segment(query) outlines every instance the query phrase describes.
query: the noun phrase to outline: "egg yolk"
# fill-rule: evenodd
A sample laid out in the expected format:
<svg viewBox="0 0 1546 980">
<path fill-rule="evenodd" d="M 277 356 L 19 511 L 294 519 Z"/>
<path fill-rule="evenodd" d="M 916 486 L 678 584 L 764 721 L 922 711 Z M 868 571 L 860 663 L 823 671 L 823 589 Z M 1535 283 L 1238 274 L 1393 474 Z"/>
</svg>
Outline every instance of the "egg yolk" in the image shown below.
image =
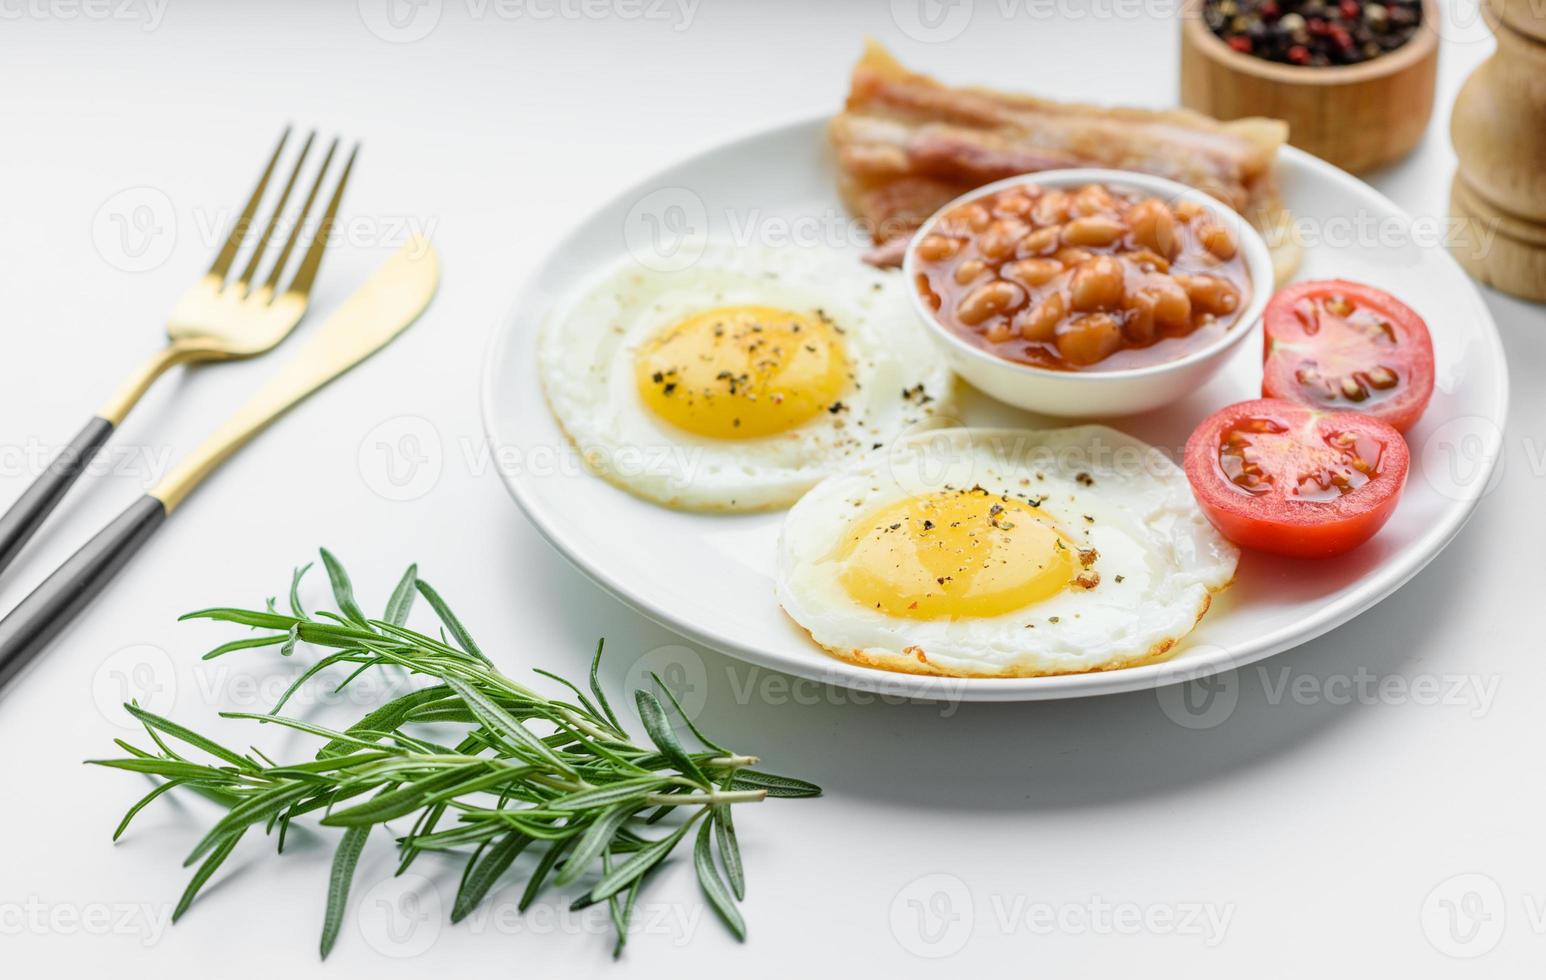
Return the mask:
<svg viewBox="0 0 1546 980">
<path fill-rule="evenodd" d="M 686 431 L 713 438 L 752 438 L 780 433 L 801 425 L 822 412 L 840 410 L 838 399 L 847 385 L 847 366 L 838 326 L 819 312 L 813 315 L 760 306 L 733 306 L 700 312 L 661 331 L 642 346 L 635 359 L 637 388 L 644 403 L 658 417 Z"/>
<path fill-rule="evenodd" d="M 893 503 L 856 522 L 835 556 L 843 565 L 839 580 L 851 599 L 899 618 L 928 619 L 997 616 L 1049 598 L 1068 587 L 1079 573 L 1080 557 L 1073 546 L 1029 504 L 978 490 L 935 493 Z"/>
</svg>

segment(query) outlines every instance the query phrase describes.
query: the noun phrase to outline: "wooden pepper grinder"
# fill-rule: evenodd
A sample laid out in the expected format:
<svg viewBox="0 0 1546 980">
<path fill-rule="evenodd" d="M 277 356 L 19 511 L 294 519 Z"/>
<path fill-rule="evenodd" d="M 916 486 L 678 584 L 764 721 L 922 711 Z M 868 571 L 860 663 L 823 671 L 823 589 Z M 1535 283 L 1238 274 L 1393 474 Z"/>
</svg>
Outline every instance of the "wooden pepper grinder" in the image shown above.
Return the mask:
<svg viewBox="0 0 1546 980">
<path fill-rule="evenodd" d="M 1484 13 L 1497 38 L 1497 52 L 1467 79 L 1454 105 L 1450 134 L 1460 163 L 1451 188 L 1451 214 L 1463 222 L 1451 235 L 1451 251 L 1472 276 L 1503 291 L 1534 301 L 1546 301 L 1546 5 L 1536 0 L 1485 0 Z"/>
</svg>

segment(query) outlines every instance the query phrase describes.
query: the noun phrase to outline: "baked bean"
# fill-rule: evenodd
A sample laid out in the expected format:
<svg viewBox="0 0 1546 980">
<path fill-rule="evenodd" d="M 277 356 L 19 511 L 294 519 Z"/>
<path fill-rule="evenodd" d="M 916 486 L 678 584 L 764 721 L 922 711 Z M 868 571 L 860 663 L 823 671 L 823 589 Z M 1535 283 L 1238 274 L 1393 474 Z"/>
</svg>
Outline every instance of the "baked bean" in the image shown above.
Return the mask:
<svg viewBox="0 0 1546 980">
<path fill-rule="evenodd" d="M 949 234 L 979 233 L 986 229 L 992 220 L 989 210 L 982 205 L 974 202 L 962 205 L 954 209 L 943 217 L 940 222 L 941 230 Z"/>
<path fill-rule="evenodd" d="M 1014 322 L 1022 338 L 1029 341 L 1046 342 L 1054 338 L 1057 325 L 1067 316 L 1068 310 L 1067 303 L 1062 292 L 1055 292 L 1050 294 L 1035 306 L 1023 311 L 1016 316 Z"/>
<path fill-rule="evenodd" d="M 1237 247 L 1234 238 L 1227 229 L 1210 219 L 1198 222 L 1194 227 L 1200 243 L 1216 258 L 1223 262 L 1233 258 L 1237 253 Z"/>
<path fill-rule="evenodd" d="M 1014 312 L 1026 303 L 1027 295 L 1024 289 L 1017 284 L 1002 280 L 995 280 L 974 289 L 963 298 L 956 307 L 955 313 L 962 322 L 970 326 L 974 326 L 996 315 Z"/>
<path fill-rule="evenodd" d="M 1089 184 L 1079 189 L 1073 196 L 1070 203 L 1070 211 L 1073 215 L 1082 217 L 1111 213 L 1115 208 L 1116 201 L 1106 189 L 1096 184 Z"/>
<path fill-rule="evenodd" d="M 988 271 L 988 266 L 980 260 L 972 259 L 961 262 L 956 268 L 954 274 L 955 281 L 961 285 L 967 285 L 974 281 Z"/>
<path fill-rule="evenodd" d="M 1133 207 L 1128 214 L 1128 221 L 1131 227 L 1133 239 L 1136 244 L 1168 260 L 1175 255 L 1178 245 L 1175 216 L 1164 202 L 1154 199 L 1146 199 Z"/>
<path fill-rule="evenodd" d="M 1152 343 L 1155 337 L 1155 313 L 1156 299 L 1153 293 L 1140 292 L 1127 299 L 1127 312 L 1122 326 L 1124 337 L 1132 344 L 1142 346 Z"/>
<path fill-rule="evenodd" d="M 1013 253 L 1017 244 L 1029 232 L 1029 227 L 1025 222 L 1012 218 L 1001 218 L 991 223 L 978 239 L 977 246 L 979 253 L 985 258 L 991 261 L 998 261 L 1006 258 Z"/>
<path fill-rule="evenodd" d="M 942 299 L 938 293 L 934 290 L 926 274 L 921 273 L 916 276 L 916 287 L 920 296 L 933 310 L 937 311 L 941 308 Z"/>
<path fill-rule="evenodd" d="M 1176 282 L 1187 294 L 1193 308 L 1202 312 L 1216 316 L 1235 312 L 1239 304 L 1239 291 L 1232 283 L 1212 275 L 1174 276 Z"/>
<path fill-rule="evenodd" d="M 1154 297 L 1154 322 L 1158 331 L 1167 336 L 1182 336 L 1192 330 L 1192 316 L 1191 301 L 1186 291 L 1172 279 L 1165 277 L 1156 277 L 1140 291 Z"/>
<path fill-rule="evenodd" d="M 1042 226 L 1060 224 L 1068 219 L 1070 203 L 1068 195 L 1062 191 L 1054 190 L 1046 193 L 1035 202 L 1031 214 L 1036 224 Z"/>
<path fill-rule="evenodd" d="M 1001 271 L 1004 277 L 1028 287 L 1043 286 L 1064 271 L 1063 265 L 1055 259 L 1047 258 L 1028 258 L 1006 264 Z"/>
<path fill-rule="evenodd" d="M 984 335 L 991 343 L 1002 343 L 1012 338 L 1014 334 L 1014 329 L 1008 320 L 998 317 L 986 329 Z"/>
<path fill-rule="evenodd" d="M 1129 230 L 1123 222 L 1109 216 L 1092 216 L 1077 218 L 1068 222 L 1063 228 L 1062 239 L 1067 244 L 1079 247 L 1103 247 L 1111 244 L 1121 238 Z"/>
<path fill-rule="evenodd" d="M 1048 227 L 1040 228 L 1033 231 L 1021 240 L 1016 247 L 1016 258 L 1024 258 L 1050 255 L 1057 250 L 1061 232 L 1061 226 L 1054 225 Z"/>
<path fill-rule="evenodd" d="M 1165 273 L 1170 270 L 1170 262 L 1166 259 L 1147 249 L 1142 249 L 1123 254 L 1122 258 L 1143 272 L 1152 272 Z"/>
<path fill-rule="evenodd" d="M 1117 259 L 1107 255 L 1101 255 L 1092 258 L 1078 266 L 1074 271 L 1069 284 L 1069 296 L 1072 309 L 1079 311 L 1111 310 L 1120 306 L 1123 300 L 1125 272 Z"/>
<path fill-rule="evenodd" d="M 1001 218 L 1006 217 L 1023 218 L 1030 214 L 1034 202 L 1027 194 L 1010 192 L 1004 195 L 993 204 L 992 211 L 993 215 Z"/>
<path fill-rule="evenodd" d="M 1250 282 L 1231 226 L 1215 217 L 1204 205 L 1184 200 L 1173 204 L 1116 186 L 1094 185 L 1047 189 L 1030 183 L 977 197 L 948 210 L 914 248 L 919 295 L 944 325 L 1007 360 L 1060 369 L 1081 369 L 1123 351 L 1122 367 L 1179 357 L 1228 328 L 1248 300 Z M 1153 347 L 1156 354 L 1131 359 L 1124 355 Z"/>
<path fill-rule="evenodd" d="M 924 237 L 918 244 L 917 249 L 918 255 L 922 258 L 932 262 L 939 262 L 947 260 L 955 256 L 960 250 L 963 244 L 961 240 L 940 235 L 931 234 Z"/>
<path fill-rule="evenodd" d="M 1056 344 L 1059 354 L 1070 363 L 1081 366 L 1097 363 L 1116 351 L 1122 344 L 1122 330 L 1117 320 L 1108 313 L 1090 313 L 1065 322 L 1058 327 L 1056 335 Z"/>
</svg>

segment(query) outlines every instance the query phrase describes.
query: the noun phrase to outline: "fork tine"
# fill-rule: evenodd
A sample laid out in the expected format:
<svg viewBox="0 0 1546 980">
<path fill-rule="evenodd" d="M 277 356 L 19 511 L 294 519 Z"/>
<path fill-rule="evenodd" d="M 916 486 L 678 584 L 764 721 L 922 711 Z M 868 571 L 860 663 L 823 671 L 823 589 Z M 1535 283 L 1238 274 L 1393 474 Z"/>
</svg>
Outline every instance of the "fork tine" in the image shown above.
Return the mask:
<svg viewBox="0 0 1546 980">
<path fill-rule="evenodd" d="M 215 261 L 208 273 L 224 278 L 233 263 L 239 247 L 254 216 L 290 134 L 292 128 L 287 125 L 255 189 L 246 204 L 243 211 L 219 252 Z"/>
<path fill-rule="evenodd" d="M 348 157 L 313 241 L 303 259 L 287 291 L 304 296 L 308 295 L 321 264 L 322 257 L 346 187 L 361 145 L 356 143 Z"/>
<path fill-rule="evenodd" d="M 273 292 L 304 227 L 306 219 L 319 193 L 331 163 L 339 145 L 339 141 L 336 137 L 330 145 L 313 184 L 310 189 L 299 214 L 263 288 L 269 292 Z"/>
<path fill-rule="evenodd" d="M 237 281 L 239 286 L 245 288 L 252 281 L 259 263 L 270 241 L 281 218 L 288 199 L 294 188 L 314 141 L 316 134 L 314 130 L 308 134 L 292 171 L 283 189 L 260 239 L 246 266 Z"/>
</svg>

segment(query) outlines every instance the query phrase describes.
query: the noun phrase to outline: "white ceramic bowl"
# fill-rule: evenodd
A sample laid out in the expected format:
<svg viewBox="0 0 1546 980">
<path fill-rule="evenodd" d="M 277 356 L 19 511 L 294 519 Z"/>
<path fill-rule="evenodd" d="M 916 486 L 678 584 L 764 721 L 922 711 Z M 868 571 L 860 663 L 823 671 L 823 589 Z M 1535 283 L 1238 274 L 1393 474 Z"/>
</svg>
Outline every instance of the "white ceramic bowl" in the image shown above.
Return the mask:
<svg viewBox="0 0 1546 980">
<path fill-rule="evenodd" d="M 1018 408 L 1055 416 L 1084 418 L 1129 415 L 1155 409 L 1188 394 L 1212 377 L 1223 365 L 1233 348 L 1254 332 L 1275 285 L 1270 251 L 1258 232 L 1233 209 L 1208 194 L 1167 179 L 1127 171 L 1087 168 L 1040 172 L 1013 177 L 978 188 L 943 206 L 918 229 L 908 246 L 903 266 L 914 306 L 954 371 L 985 394 Z M 916 290 L 915 244 L 931 231 L 941 216 L 956 206 L 1006 188 L 1029 185 L 1053 189 L 1090 183 L 1100 183 L 1171 201 L 1194 200 L 1234 234 L 1250 278 L 1251 298 L 1229 330 L 1208 346 L 1176 359 L 1143 367 L 1113 370 L 1058 371 L 1008 361 L 970 343 L 940 322 Z"/>
</svg>

